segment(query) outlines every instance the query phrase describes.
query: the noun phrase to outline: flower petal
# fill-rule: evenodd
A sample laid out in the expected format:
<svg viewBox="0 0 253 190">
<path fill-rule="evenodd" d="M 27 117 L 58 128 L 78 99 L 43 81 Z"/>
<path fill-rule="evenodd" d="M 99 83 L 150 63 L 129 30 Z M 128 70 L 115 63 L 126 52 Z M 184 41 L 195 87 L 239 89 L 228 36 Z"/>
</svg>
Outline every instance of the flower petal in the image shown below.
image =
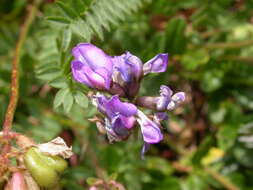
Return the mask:
<svg viewBox="0 0 253 190">
<path fill-rule="evenodd" d="M 144 143 L 142 147 L 141 154 L 142 161 L 143 160 L 145 159 L 145 154 L 150 148 L 150 144 L 145 142 Z"/>
<path fill-rule="evenodd" d="M 185 93 L 183 92 L 179 92 L 175 94 L 174 94 L 171 99 L 176 103 L 178 104 L 184 101 L 185 99 Z"/>
<path fill-rule="evenodd" d="M 82 62 L 78 61 L 74 60 L 76 61 L 73 61 L 71 62 L 71 66 L 73 77 L 75 80 L 81 83 L 83 83 L 90 87 L 94 87 L 93 86 L 89 80 L 86 76 L 87 75 L 83 72 L 83 68 L 84 64 Z"/>
<path fill-rule="evenodd" d="M 112 58 L 112 60 L 114 68 L 114 75 L 115 75 L 119 74 L 116 72 L 120 72 L 122 79 L 126 82 L 130 82 L 134 80 L 134 79 L 137 80 L 141 77 L 142 73 L 142 62 L 138 57 L 133 55 L 129 52 L 126 52 L 126 53 L 120 56 L 116 56 Z M 117 78 L 116 76 L 115 78 Z M 117 82 L 116 80 L 115 82 Z"/>
<path fill-rule="evenodd" d="M 106 110 L 110 118 L 113 115 L 111 114 L 119 113 L 124 116 L 129 117 L 135 115 L 137 113 L 137 109 L 135 105 L 130 103 L 122 102 L 120 100 L 118 95 L 113 95 L 110 100 L 106 103 Z"/>
<path fill-rule="evenodd" d="M 161 85 L 160 88 L 160 96 L 166 96 L 171 97 L 173 93 L 173 92 L 169 87 L 165 85 Z"/>
<path fill-rule="evenodd" d="M 135 105 L 130 103 L 125 102 L 121 102 L 118 95 L 115 95 L 113 96 L 109 99 L 105 96 L 101 94 L 97 93 L 93 98 L 94 102 L 94 104 L 98 107 L 99 111 L 105 114 L 111 119 L 116 115 L 119 114 L 123 116 L 128 117 L 134 116 L 137 112 L 137 109 Z M 124 121 L 131 123 L 133 119 L 131 120 Z"/>
<path fill-rule="evenodd" d="M 160 97 L 157 98 L 157 100 L 156 107 L 158 111 L 162 111 L 166 109 L 167 107 L 167 106 L 171 100 L 171 96 L 173 93 L 171 89 L 168 86 L 162 85 L 160 87 Z"/>
<path fill-rule="evenodd" d="M 117 135 L 121 138 L 123 139 L 127 137 L 129 134 L 129 129 L 125 127 L 125 124 L 123 120 L 122 121 L 122 116 L 118 114 L 118 115 L 113 118 L 111 122 L 113 131 L 114 131 L 116 135 Z"/>
<path fill-rule="evenodd" d="M 140 125 L 143 137 L 143 140 L 147 143 L 152 144 L 160 142 L 163 138 L 163 136 L 160 130 L 159 125 L 148 118 L 144 113 L 139 110 L 138 109 L 138 114 L 137 112 L 138 117 L 137 121 Z"/>
<path fill-rule="evenodd" d="M 86 64 L 92 69 L 94 70 L 102 67 L 106 69 L 110 73 L 112 73 L 112 63 L 111 58 L 100 49 L 93 45 L 94 44 L 86 43 L 81 43 L 79 44 L 73 48 L 72 53 L 76 60 L 78 60 Z"/>
<path fill-rule="evenodd" d="M 144 75 L 148 74 L 149 73 L 156 73 L 165 72 L 167 68 L 168 62 L 168 54 L 166 53 L 162 53 L 164 54 L 159 54 L 157 55 L 153 58 L 144 64 L 143 69 Z"/>
</svg>

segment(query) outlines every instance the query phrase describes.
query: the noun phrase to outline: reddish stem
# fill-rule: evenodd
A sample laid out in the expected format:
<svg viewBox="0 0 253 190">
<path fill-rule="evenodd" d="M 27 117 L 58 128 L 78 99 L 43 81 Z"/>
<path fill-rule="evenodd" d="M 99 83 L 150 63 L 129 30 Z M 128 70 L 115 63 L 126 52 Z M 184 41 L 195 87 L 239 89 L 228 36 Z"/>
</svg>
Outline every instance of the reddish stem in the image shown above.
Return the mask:
<svg viewBox="0 0 253 190">
<path fill-rule="evenodd" d="M 8 107 L 6 112 L 4 121 L 3 126 L 3 131 L 4 137 L 7 141 L 8 143 L 4 146 L 2 151 L 2 155 L 5 155 L 10 149 L 9 139 L 11 138 L 9 134 L 10 133 L 13 121 L 14 114 L 16 109 L 19 96 L 19 71 L 20 57 L 20 53 L 27 35 L 29 29 L 35 17 L 36 11 L 37 13 L 37 8 L 40 3 L 40 0 L 35 0 L 33 5 L 30 8 L 27 16 L 24 23 L 21 26 L 21 28 L 19 38 L 17 42 L 13 59 L 12 64 L 11 84 L 10 99 Z"/>
</svg>

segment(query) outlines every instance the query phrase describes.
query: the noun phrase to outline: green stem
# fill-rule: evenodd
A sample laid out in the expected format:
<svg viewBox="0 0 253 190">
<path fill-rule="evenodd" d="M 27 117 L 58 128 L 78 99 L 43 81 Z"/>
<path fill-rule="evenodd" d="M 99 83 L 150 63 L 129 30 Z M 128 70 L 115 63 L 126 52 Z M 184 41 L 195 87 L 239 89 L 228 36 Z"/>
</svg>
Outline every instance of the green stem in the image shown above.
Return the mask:
<svg viewBox="0 0 253 190">
<path fill-rule="evenodd" d="M 213 170 L 212 170 L 208 168 L 203 169 L 216 180 L 226 188 L 226 189 L 231 190 L 239 190 L 239 188 L 232 183 L 231 183 L 229 179 Z"/>
</svg>

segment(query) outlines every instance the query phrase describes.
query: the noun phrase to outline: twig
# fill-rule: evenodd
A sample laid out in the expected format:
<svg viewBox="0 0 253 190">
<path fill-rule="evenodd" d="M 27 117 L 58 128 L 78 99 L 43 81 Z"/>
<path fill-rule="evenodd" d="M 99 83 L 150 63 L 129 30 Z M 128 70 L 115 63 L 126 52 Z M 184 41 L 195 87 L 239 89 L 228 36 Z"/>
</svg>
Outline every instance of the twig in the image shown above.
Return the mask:
<svg viewBox="0 0 253 190">
<path fill-rule="evenodd" d="M 228 190 L 239 190 L 239 188 L 232 183 L 228 178 L 220 174 L 214 170 L 211 169 L 207 167 L 203 168 L 203 170 L 211 176 L 224 187 Z M 172 167 L 178 171 L 183 172 L 190 173 L 194 171 L 194 168 L 190 166 L 187 166 L 179 162 L 173 162 L 172 165 Z"/>
<path fill-rule="evenodd" d="M 41 1 L 42 0 L 35 0 L 33 5 L 30 7 L 29 12 L 25 20 L 25 21 L 21 26 L 21 28 L 19 38 L 16 45 L 14 56 L 12 62 L 11 86 L 10 97 L 10 99 L 8 107 L 6 112 L 4 121 L 3 126 L 3 132 L 6 139 L 8 139 L 9 133 L 11 129 L 13 121 L 13 119 L 17 104 L 19 96 L 19 72 L 20 56 L 21 50 L 23 46 L 29 29 L 36 15 L 37 9 Z M 2 154 L 4 154 L 8 151 L 9 147 L 8 143 L 3 149 Z"/>
<path fill-rule="evenodd" d="M 231 190 L 239 190 L 239 188 L 232 183 L 231 183 L 229 179 L 228 179 L 224 176 L 220 174 L 215 171 L 208 168 L 203 169 L 216 180 L 226 188 L 226 189 Z"/>
<path fill-rule="evenodd" d="M 247 46 L 249 46 L 253 45 L 253 40 L 244 40 L 246 41 L 234 42 L 230 42 L 226 43 L 222 42 L 218 43 L 210 43 L 203 46 L 204 48 L 211 49 L 228 49 L 239 48 Z"/>
<path fill-rule="evenodd" d="M 240 56 L 232 55 L 229 55 L 225 56 L 219 57 L 220 60 L 224 60 L 237 61 L 252 63 L 253 63 L 253 56 Z"/>
<path fill-rule="evenodd" d="M 219 29 L 215 29 L 211 31 L 207 31 L 200 33 L 200 36 L 203 38 L 207 38 L 214 35 L 215 34 L 228 31 L 228 30 L 217 28 Z"/>
</svg>

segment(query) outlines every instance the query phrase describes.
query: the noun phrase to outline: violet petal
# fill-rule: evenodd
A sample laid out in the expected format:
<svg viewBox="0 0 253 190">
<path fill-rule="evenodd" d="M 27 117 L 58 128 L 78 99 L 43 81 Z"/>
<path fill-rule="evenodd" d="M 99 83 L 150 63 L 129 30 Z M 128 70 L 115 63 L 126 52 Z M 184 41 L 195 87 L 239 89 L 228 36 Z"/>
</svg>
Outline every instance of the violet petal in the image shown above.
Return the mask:
<svg viewBox="0 0 253 190">
<path fill-rule="evenodd" d="M 142 63 L 140 59 L 136 56 L 132 55 L 130 52 L 126 52 L 126 53 L 120 56 L 116 56 L 112 58 L 113 65 L 114 69 L 114 75 L 118 75 L 117 74 L 118 71 L 121 75 L 122 79 L 126 82 L 130 82 L 134 80 L 138 80 L 142 74 Z M 116 78 L 118 77 L 113 77 Z M 117 82 L 119 81 L 114 81 Z"/>
<path fill-rule="evenodd" d="M 164 54 L 159 54 L 157 55 L 153 58 L 146 62 L 143 67 L 144 75 L 148 74 L 149 73 L 156 73 L 165 72 L 167 68 L 168 62 L 168 54 L 166 53 L 162 53 Z"/>
<path fill-rule="evenodd" d="M 138 114 L 137 112 L 138 117 L 137 121 L 139 124 L 141 128 L 142 133 L 144 142 L 152 144 L 160 142 L 163 138 L 163 136 L 161 132 L 158 124 L 148 118 L 144 113 L 139 110 L 138 109 Z"/>
</svg>

